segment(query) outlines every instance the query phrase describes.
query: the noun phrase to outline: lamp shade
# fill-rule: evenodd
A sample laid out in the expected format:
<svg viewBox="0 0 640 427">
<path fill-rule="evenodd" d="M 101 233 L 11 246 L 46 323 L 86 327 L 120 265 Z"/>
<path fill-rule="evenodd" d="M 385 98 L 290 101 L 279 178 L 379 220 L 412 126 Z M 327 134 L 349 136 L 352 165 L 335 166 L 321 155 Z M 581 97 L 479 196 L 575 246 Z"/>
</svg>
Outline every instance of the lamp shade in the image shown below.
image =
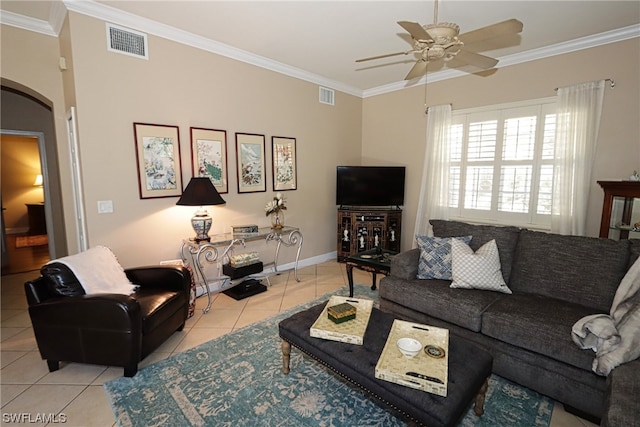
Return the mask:
<svg viewBox="0 0 640 427">
<path fill-rule="evenodd" d="M 225 200 L 221 197 L 208 177 L 193 177 L 190 181 L 176 204 L 178 205 L 193 206 L 204 206 L 226 204 Z"/>
</svg>

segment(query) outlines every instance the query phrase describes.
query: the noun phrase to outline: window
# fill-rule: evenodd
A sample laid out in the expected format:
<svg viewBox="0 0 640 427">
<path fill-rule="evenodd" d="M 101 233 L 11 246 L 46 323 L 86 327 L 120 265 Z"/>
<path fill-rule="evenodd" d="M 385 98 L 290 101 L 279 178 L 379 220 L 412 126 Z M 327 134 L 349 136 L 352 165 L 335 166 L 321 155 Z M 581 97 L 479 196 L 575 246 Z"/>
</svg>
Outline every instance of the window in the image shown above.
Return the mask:
<svg viewBox="0 0 640 427">
<path fill-rule="evenodd" d="M 495 106 L 478 109 L 460 111 L 453 114 L 450 138 L 450 173 L 449 198 L 452 218 L 469 221 L 496 222 L 530 227 L 548 228 L 550 223 L 555 131 L 555 98 L 521 103 Z"/>
</svg>

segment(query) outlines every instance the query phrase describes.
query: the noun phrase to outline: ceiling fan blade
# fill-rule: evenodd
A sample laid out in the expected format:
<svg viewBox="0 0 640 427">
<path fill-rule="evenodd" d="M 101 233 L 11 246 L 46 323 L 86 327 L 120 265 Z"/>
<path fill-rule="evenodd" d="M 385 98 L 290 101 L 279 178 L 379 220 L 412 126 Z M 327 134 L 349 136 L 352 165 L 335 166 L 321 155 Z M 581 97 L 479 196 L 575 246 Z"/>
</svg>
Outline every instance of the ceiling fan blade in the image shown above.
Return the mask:
<svg viewBox="0 0 640 427">
<path fill-rule="evenodd" d="M 432 38 L 428 33 L 419 23 L 406 21 L 398 21 L 397 23 L 401 26 L 411 35 L 413 39 L 418 40 L 431 40 Z"/>
<path fill-rule="evenodd" d="M 462 42 L 468 45 L 477 42 L 505 35 L 517 34 L 521 32 L 523 28 L 523 23 L 516 19 L 511 19 L 505 21 L 484 27 L 461 34 L 459 38 Z"/>
<path fill-rule="evenodd" d="M 427 62 L 422 60 L 418 60 L 414 65 L 410 71 L 406 76 L 404 80 L 411 80 L 415 78 L 421 77 L 426 74 L 427 68 Z"/>
<path fill-rule="evenodd" d="M 465 66 L 469 65 L 478 69 L 483 70 L 490 69 L 494 67 L 499 62 L 497 59 L 493 58 L 473 52 L 465 50 L 461 50 L 453 59 L 448 62 L 448 67 L 452 68 L 456 68 Z"/>
<path fill-rule="evenodd" d="M 413 51 L 406 51 L 404 52 L 399 52 L 387 54 L 376 56 L 366 58 L 358 59 L 354 62 L 363 62 L 371 60 L 379 59 L 389 57 L 401 55 L 406 55 L 412 52 Z"/>
</svg>

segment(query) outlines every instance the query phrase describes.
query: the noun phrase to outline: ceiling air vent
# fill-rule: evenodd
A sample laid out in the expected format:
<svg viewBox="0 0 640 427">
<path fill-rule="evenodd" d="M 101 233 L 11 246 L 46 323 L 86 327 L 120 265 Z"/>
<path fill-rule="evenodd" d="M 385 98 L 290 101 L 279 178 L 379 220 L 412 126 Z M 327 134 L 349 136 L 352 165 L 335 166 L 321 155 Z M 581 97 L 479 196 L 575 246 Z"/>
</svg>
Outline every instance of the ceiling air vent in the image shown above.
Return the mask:
<svg viewBox="0 0 640 427">
<path fill-rule="evenodd" d="M 323 104 L 334 105 L 335 105 L 334 96 L 335 94 L 334 90 L 327 88 L 323 87 L 319 87 L 319 102 Z"/>
<path fill-rule="evenodd" d="M 147 35 L 133 30 L 107 23 L 106 27 L 108 48 L 109 51 L 116 52 L 140 58 L 148 59 L 148 50 Z"/>
</svg>

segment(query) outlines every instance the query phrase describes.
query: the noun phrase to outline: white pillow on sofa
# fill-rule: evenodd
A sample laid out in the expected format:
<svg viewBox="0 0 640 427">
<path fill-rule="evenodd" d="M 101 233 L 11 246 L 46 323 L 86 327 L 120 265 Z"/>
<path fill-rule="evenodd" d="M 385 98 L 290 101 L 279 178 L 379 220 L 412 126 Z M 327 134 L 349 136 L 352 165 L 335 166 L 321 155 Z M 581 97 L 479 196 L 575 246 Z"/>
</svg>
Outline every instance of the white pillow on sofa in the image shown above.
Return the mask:
<svg viewBox="0 0 640 427">
<path fill-rule="evenodd" d="M 136 286 L 130 282 L 116 257 L 110 249 L 104 246 L 96 246 L 84 252 L 54 260 L 51 262 L 58 262 L 66 265 L 74 274 L 82 286 L 87 295 L 102 293 L 112 293 L 129 295 L 135 291 Z"/>
<path fill-rule="evenodd" d="M 419 279 L 433 279 L 452 280 L 451 267 L 452 262 L 451 255 L 451 240 L 458 240 L 468 244 L 471 240 L 473 236 L 453 237 L 449 237 L 443 238 L 417 235 L 416 238 L 420 253 L 417 277 Z"/>
<path fill-rule="evenodd" d="M 475 252 L 466 244 L 458 240 L 451 241 L 452 251 L 452 281 L 450 288 L 474 289 L 496 291 L 511 294 L 512 292 L 507 286 L 502 275 L 500 259 L 496 241 L 492 240 L 486 243 Z"/>
</svg>

